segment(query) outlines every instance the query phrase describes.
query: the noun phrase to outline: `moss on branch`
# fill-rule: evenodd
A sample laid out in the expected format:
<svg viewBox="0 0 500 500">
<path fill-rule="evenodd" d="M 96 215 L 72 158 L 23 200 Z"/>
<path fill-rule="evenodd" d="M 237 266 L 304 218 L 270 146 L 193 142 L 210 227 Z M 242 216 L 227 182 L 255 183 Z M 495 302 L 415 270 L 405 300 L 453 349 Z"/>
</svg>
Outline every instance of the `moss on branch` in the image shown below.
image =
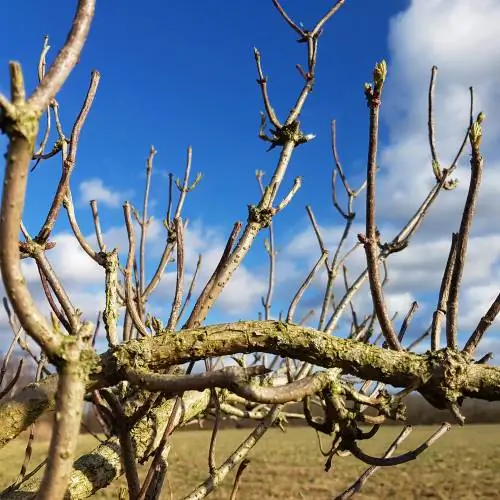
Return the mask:
<svg viewBox="0 0 500 500">
<path fill-rule="evenodd" d="M 345 374 L 355 375 L 363 379 L 380 381 L 397 387 L 415 387 L 437 407 L 442 407 L 468 397 L 492 401 L 500 400 L 500 368 L 474 363 L 472 359 L 454 351 L 444 350 L 431 353 L 417 354 L 403 351 L 397 352 L 355 341 L 338 338 L 310 328 L 273 321 L 243 321 L 234 323 L 216 325 L 133 340 L 115 347 L 101 355 L 99 364 L 92 373 L 87 387 L 88 391 L 114 385 L 124 378 L 124 369 L 128 367 L 156 371 L 185 362 L 240 353 L 266 352 L 305 361 L 324 368 L 341 368 Z M 39 417 L 42 412 L 51 407 L 55 384 L 51 378 L 35 386 L 29 386 L 19 393 L 10 401 L 0 406 L 0 420 L 11 422 L 0 430 L 0 447 L 14 438 Z"/>
</svg>

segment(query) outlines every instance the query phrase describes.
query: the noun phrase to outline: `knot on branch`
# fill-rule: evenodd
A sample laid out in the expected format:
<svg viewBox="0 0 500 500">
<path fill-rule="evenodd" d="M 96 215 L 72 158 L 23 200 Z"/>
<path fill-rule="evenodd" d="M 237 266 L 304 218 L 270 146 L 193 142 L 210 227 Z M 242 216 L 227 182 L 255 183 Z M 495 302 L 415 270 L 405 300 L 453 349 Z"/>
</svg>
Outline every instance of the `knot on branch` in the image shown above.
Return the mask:
<svg viewBox="0 0 500 500">
<path fill-rule="evenodd" d="M 167 231 L 167 244 L 172 245 L 176 243 L 177 243 L 178 237 L 178 229 L 176 228 L 175 221 L 166 218 L 162 220 L 163 224 L 163 225 Z"/>
<path fill-rule="evenodd" d="M 273 208 L 262 208 L 258 206 L 253 205 L 249 205 L 248 208 L 249 213 L 248 218 L 248 223 L 255 223 L 259 224 L 263 228 L 267 228 L 271 223 L 275 212 Z"/>
<path fill-rule="evenodd" d="M 390 395 L 387 391 L 383 390 L 376 399 L 375 405 L 371 406 L 375 408 L 380 414 L 397 421 L 405 421 L 407 417 L 407 410 L 406 406 L 400 398 L 393 395 Z"/>
<path fill-rule="evenodd" d="M 464 398 L 463 391 L 468 382 L 468 376 L 469 368 L 472 363 L 470 357 L 460 352 L 446 348 L 442 350 L 429 353 L 429 357 L 430 369 L 432 374 L 430 378 L 424 385 L 420 387 L 419 391 L 425 399 L 437 409 L 450 409 L 450 407 L 461 407 Z"/>
<path fill-rule="evenodd" d="M 35 252 L 39 251 L 42 252 L 53 249 L 57 243 L 48 241 L 44 242 L 38 241 L 36 237 L 34 240 L 19 242 L 19 249 L 21 253 L 21 259 L 29 256 L 33 256 Z"/>
<path fill-rule="evenodd" d="M 404 249 L 408 247 L 409 243 L 409 240 L 405 239 L 404 240 L 398 241 L 387 242 L 382 244 L 379 244 L 380 249 L 386 254 L 391 254 L 403 251 Z"/>
<path fill-rule="evenodd" d="M 155 334 L 155 335 L 159 335 L 164 331 L 165 327 L 162 321 L 156 317 L 151 315 L 150 313 L 147 313 L 145 324 L 146 327 L 153 330 Z"/>
<path fill-rule="evenodd" d="M 442 169 L 440 163 L 436 160 L 432 160 L 432 167 L 435 178 L 437 183 L 442 185 L 444 190 L 453 190 L 458 186 L 459 180 L 455 178 L 456 179 L 446 179 L 450 170 L 446 168 Z"/>
<path fill-rule="evenodd" d="M 10 62 L 11 97 L 12 101 L 0 94 L 0 131 L 8 136 L 12 139 L 17 138 L 25 139 L 33 147 L 38 132 L 40 112 L 37 108 L 28 104 L 25 98 L 25 90 L 24 79 L 22 69 L 18 62 Z"/>
<path fill-rule="evenodd" d="M 270 130 L 272 136 L 268 136 L 265 132 L 266 122 L 266 116 L 261 112 L 261 124 L 259 132 L 259 137 L 264 140 L 272 143 L 269 149 L 270 150 L 278 146 L 283 146 L 288 143 L 294 143 L 295 147 L 316 138 L 314 134 L 305 134 L 300 130 L 300 121 L 295 120 L 288 124 Z"/>
<path fill-rule="evenodd" d="M 9 137 L 12 138 L 18 137 L 27 140 L 30 144 L 34 144 L 35 139 L 38 133 L 39 121 L 39 113 L 33 110 L 31 106 L 24 103 L 22 104 L 5 106 L 5 105 L 0 108 L 0 131 Z"/>
</svg>

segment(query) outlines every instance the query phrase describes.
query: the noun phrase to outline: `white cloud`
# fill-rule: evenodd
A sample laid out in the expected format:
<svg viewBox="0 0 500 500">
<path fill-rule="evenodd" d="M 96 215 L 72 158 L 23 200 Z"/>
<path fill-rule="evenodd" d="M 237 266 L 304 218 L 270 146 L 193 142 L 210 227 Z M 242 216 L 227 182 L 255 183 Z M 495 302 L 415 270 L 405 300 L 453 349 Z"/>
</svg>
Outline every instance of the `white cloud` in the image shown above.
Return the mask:
<svg viewBox="0 0 500 500">
<path fill-rule="evenodd" d="M 433 239 L 427 239 L 425 233 L 423 238 L 417 240 L 406 249 L 390 258 L 390 276 L 391 280 L 390 289 L 394 290 L 411 289 L 415 292 L 428 292 L 438 290 L 450 248 L 450 240 L 446 235 Z M 464 286 L 478 285 L 495 279 L 494 267 L 498 262 L 498 252 L 491 252 L 495 248 L 500 248 L 500 234 L 491 234 L 486 236 L 472 237 L 469 242 L 468 260 L 466 264 L 464 278 Z"/>
<path fill-rule="evenodd" d="M 467 287 L 463 290 L 459 322 L 461 327 L 469 331 L 473 331 L 482 317 L 490 306 L 499 293 L 498 280 L 497 274 L 495 282 L 486 282 L 486 284 Z M 495 325 L 497 328 L 500 324 L 500 318 L 496 318 Z"/>
<path fill-rule="evenodd" d="M 47 257 L 55 271 L 56 274 L 63 284 L 83 286 L 103 283 L 104 277 L 104 270 L 90 258 L 81 248 L 73 234 L 67 233 L 56 233 L 51 240 L 56 244 L 55 247 L 46 253 Z M 39 275 L 37 267 L 33 260 L 22 260 L 22 269 L 27 281 L 31 283 L 39 281 Z"/>
<path fill-rule="evenodd" d="M 485 172 L 470 243 L 461 296 L 459 326 L 464 337 L 475 326 L 499 291 L 498 275 L 500 240 L 500 226 L 492 215 L 497 211 L 500 192 L 500 123 L 497 118 L 500 114 L 500 74 L 497 69 L 500 65 L 500 4 L 495 0 L 454 0 L 413 0 L 407 9 L 391 20 L 389 38 L 391 60 L 382 113 L 389 130 L 389 142 L 382 147 L 380 159 L 379 212 L 384 223 L 400 224 L 416 209 L 434 183 L 427 136 L 427 94 L 431 67 L 436 64 L 439 69 L 435 98 L 435 112 L 438 152 L 443 166 L 450 164 L 463 138 L 468 121 L 469 86 L 474 86 L 475 112 L 482 110 L 488 115 L 483 125 L 484 135 L 482 151 L 485 157 Z M 455 191 L 442 193 L 430 211 L 424 224 L 407 249 L 391 258 L 389 291 L 424 293 L 428 301 L 431 290 L 437 294 L 449 248 L 451 232 L 458 230 L 470 174 L 468 147 L 457 172 L 461 184 Z M 387 230 L 381 229 L 385 240 L 389 237 Z"/>
<path fill-rule="evenodd" d="M 411 176 L 411 190 L 415 194 L 415 175 L 420 181 L 423 173 L 432 183 L 432 175 L 428 175 L 430 166 L 427 142 L 427 93 L 431 67 L 436 64 L 439 68 L 435 101 L 438 147 L 442 157 L 447 163 L 451 160 L 462 139 L 468 122 L 469 96 L 468 88 L 472 85 L 475 90 L 476 111 L 483 109 L 490 117 L 496 117 L 500 111 L 500 74 L 496 69 L 500 64 L 500 35 L 498 29 L 500 21 L 500 4 L 495 0 L 479 0 L 472 2 L 468 0 L 413 0 L 408 9 L 391 20 L 389 38 L 391 60 L 382 113 L 391 131 L 391 143 L 382 156 L 393 180 L 406 181 L 407 188 Z M 494 144 L 500 132 L 500 123 L 494 119 L 485 122 L 484 145 L 486 149 Z"/>
<path fill-rule="evenodd" d="M 474 86 L 476 113 L 481 109 L 488 115 L 484 125 L 483 153 L 485 157 L 485 172 L 471 237 L 461 296 L 460 325 L 462 335 L 467 335 L 487 309 L 498 292 L 498 268 L 500 264 L 500 225 L 492 214 L 496 212 L 500 195 L 500 122 L 496 119 L 500 114 L 500 50 L 500 3 L 495 0 L 454 0 L 413 0 L 406 10 L 391 20 L 389 38 L 389 72 L 381 112 L 389 131 L 388 141 L 381 145 L 378 193 L 378 221 L 383 241 L 390 240 L 420 205 L 434 184 L 427 134 L 427 96 L 431 66 L 437 65 L 439 69 L 435 99 L 438 150 L 443 166 L 451 163 L 462 140 L 468 123 L 469 99 L 469 86 Z M 389 282 L 386 289 L 386 296 L 391 312 L 398 310 L 403 317 L 415 295 L 422 301 L 418 316 L 424 324 L 429 322 L 450 246 L 451 233 L 458 230 L 470 174 L 469 155 L 467 150 L 456 173 L 461 182 L 456 190 L 442 193 L 408 248 L 389 259 Z M 285 269 L 297 269 L 298 265 L 309 265 L 318 255 L 317 243 L 312 229 L 306 229 L 295 235 L 282 256 Z M 364 266 L 364 252 L 360 248 L 348 262 L 350 280 L 354 279 Z M 321 228 L 327 247 L 335 249 L 342 227 L 330 226 Z M 367 282 L 354 300 L 361 312 L 369 312 L 371 302 Z M 324 288 L 325 274 L 313 284 L 315 291 L 309 305 L 319 306 Z M 281 288 L 290 288 L 297 276 L 281 276 Z M 364 231 L 362 219 L 357 218 L 358 227 L 352 229 L 350 244 L 354 242 L 356 234 Z M 343 292 L 340 282 L 335 289 L 338 298 Z"/>
<path fill-rule="evenodd" d="M 87 203 L 92 200 L 95 200 L 104 205 L 110 208 L 117 208 L 133 195 L 133 191 L 119 192 L 106 187 L 101 178 L 94 178 L 81 182 L 79 187 L 81 203 Z"/>
</svg>

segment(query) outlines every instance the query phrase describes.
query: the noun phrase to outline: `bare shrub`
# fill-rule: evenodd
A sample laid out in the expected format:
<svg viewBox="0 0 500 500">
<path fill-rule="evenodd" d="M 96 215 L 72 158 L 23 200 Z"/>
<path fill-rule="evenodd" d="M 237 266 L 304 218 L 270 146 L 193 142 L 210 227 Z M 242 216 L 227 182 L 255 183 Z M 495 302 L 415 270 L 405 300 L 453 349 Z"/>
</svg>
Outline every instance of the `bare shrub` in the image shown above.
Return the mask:
<svg viewBox="0 0 500 500">
<path fill-rule="evenodd" d="M 318 259 L 294 297 L 285 316 L 279 322 L 271 318 L 275 254 L 272 220 L 292 202 L 302 180 L 296 178 L 286 194 L 279 194 L 296 147 L 306 148 L 315 135 L 303 131 L 299 119 L 315 83 L 318 45 L 322 32 L 346 0 L 338 0 L 310 30 L 294 23 L 277 0 L 272 0 L 283 21 L 294 31 L 306 54 L 306 65 L 296 67 L 304 83 L 288 115 L 280 118 L 274 110 L 259 50 L 254 54 L 263 107 L 259 137 L 280 155 L 267 184 L 261 171 L 256 173 L 262 197 L 248 208 L 248 220 L 235 223 L 215 271 L 196 298 L 193 283 L 185 290 L 184 203 L 202 177 L 191 178 L 191 149 L 182 180 L 170 178 L 165 249 L 150 280 L 145 271 L 149 189 L 156 150 L 152 147 L 147 160 L 145 197 L 141 212 L 127 202 L 123 207 L 129 247 L 125 260 L 104 241 L 97 202 L 91 203 L 98 246 L 87 241 L 79 228 L 72 199 L 71 176 L 77 160 L 80 133 L 97 92 L 100 74 L 93 71 L 82 107 L 68 135 L 61 121 L 56 96 L 78 60 L 94 14 L 95 0 L 80 0 L 68 38 L 52 64 L 46 69 L 47 39 L 39 63 L 39 84 L 30 96 L 26 95 L 21 66 L 13 61 L 10 66 L 11 97 L 0 96 L 0 128 L 9 138 L 0 217 L 0 257 L 2 277 L 10 306 L 5 302 L 15 338 L 37 363 L 36 382 L 8 396 L 19 377 L 18 371 L 2 371 L 0 446 L 4 446 L 48 412 L 55 411 L 55 425 L 42 476 L 27 475 L 29 444 L 21 473 L 1 498 L 84 498 L 106 487 L 122 474 L 126 474 L 130 499 L 160 498 L 167 473 L 170 435 L 187 423 L 203 418 L 213 422 L 213 436 L 208 453 L 207 478 L 185 498 L 203 498 L 238 468 L 232 498 L 236 494 L 249 453 L 270 427 L 298 418 L 332 441 L 326 456 L 326 467 L 350 453 L 369 467 L 359 480 L 336 498 L 349 498 L 378 467 L 401 464 L 416 458 L 451 426 L 444 422 L 418 449 L 395 456 L 396 449 L 412 429 L 405 425 L 405 396 L 417 391 L 436 409 L 445 410 L 461 425 L 465 422 L 460 410 L 464 399 L 500 400 L 500 370 L 475 356 L 477 346 L 500 309 L 500 296 L 491 304 L 463 347 L 458 345 L 458 299 L 483 168 L 481 143 L 484 114 L 474 115 L 471 89 L 470 123 L 464 123 L 464 138 L 451 165 L 439 164 L 434 130 L 433 99 L 437 69 L 433 67 L 429 92 L 429 140 L 435 184 L 417 210 L 391 241 L 384 242 L 377 228 L 376 199 L 379 118 L 388 68 L 384 60 L 376 64 L 364 91 L 369 117 L 369 134 L 366 181 L 353 189 L 340 162 L 332 123 L 334 207 L 345 220 L 345 230 L 336 247 L 327 249 L 311 208 L 306 208 L 318 242 Z M 466 148 L 470 152 L 471 179 L 459 229 L 454 233 L 435 311 L 419 340 L 430 337 L 432 349 L 424 354 L 415 353 L 404 336 L 418 305 L 414 303 L 398 330 L 389 314 L 384 295 L 386 271 L 391 255 L 405 250 L 438 196 L 454 188 L 453 174 Z M 109 349 L 100 355 L 94 347 L 97 329 L 75 305 L 50 263 L 51 236 L 57 219 L 66 215 L 79 245 L 103 270 L 105 305 L 101 317 Z M 267 247 L 270 265 L 268 293 L 263 300 L 263 319 L 204 326 L 208 313 L 262 231 L 269 231 Z M 22 223 L 29 168 L 56 156 L 62 159 L 61 175 L 45 221 L 34 237 Z M 219 464 L 213 456 L 223 417 L 255 420 L 255 428 L 233 453 Z M 296 308 L 315 275 L 324 268 L 328 277 L 316 329 L 303 326 L 311 317 L 296 319 Z M 170 315 L 163 321 L 148 312 L 148 301 L 173 257 L 177 276 Z M 91 402 L 105 437 L 92 452 L 74 460 L 84 405 Z M 372 438 L 387 420 L 403 423 L 400 435 L 382 458 L 363 452 L 361 442 Z M 51 311 L 50 321 L 38 309 L 22 275 L 20 259 L 34 259 Z M 355 217 L 354 202 L 363 195 L 366 201 L 366 229 L 352 249 L 345 245 Z M 352 300 L 365 282 L 369 285 L 374 308 L 366 314 L 355 310 Z M 366 267 L 351 283 L 347 274 L 348 259 L 357 251 L 366 252 Z M 345 284 L 345 295 L 334 298 L 332 292 L 337 279 Z M 140 481 L 137 465 L 151 460 L 146 477 Z M 339 332 L 339 319 L 350 316 L 350 332 Z M 205 361 L 203 373 L 193 372 L 196 361 Z M 348 199 L 345 207 L 336 195 L 340 189 Z M 37 147 L 42 117 L 46 124 Z M 51 127 L 55 129 L 56 141 L 50 146 Z"/>
</svg>

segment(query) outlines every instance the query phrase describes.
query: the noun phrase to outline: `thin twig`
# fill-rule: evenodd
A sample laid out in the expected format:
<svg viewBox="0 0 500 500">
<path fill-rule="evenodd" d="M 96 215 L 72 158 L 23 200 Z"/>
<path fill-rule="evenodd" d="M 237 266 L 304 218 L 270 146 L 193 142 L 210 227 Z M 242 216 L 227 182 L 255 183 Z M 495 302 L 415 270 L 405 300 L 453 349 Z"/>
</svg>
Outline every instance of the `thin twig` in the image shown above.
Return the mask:
<svg viewBox="0 0 500 500">
<path fill-rule="evenodd" d="M 415 301 L 413 301 L 408 312 L 403 321 L 398 335 L 398 339 L 401 343 L 402 342 L 405 334 L 409 325 L 418 309 L 418 303 Z"/>
<path fill-rule="evenodd" d="M 181 308 L 184 285 L 184 235 L 183 231 L 184 229 L 182 219 L 177 216 L 174 220 L 176 235 L 177 261 L 177 271 L 175 292 L 170 315 L 167 326 L 167 330 L 172 331 L 175 329 L 179 319 L 179 312 Z"/>
<path fill-rule="evenodd" d="M 191 169 L 192 161 L 192 150 L 191 146 L 188 146 L 184 178 L 182 186 L 178 185 L 180 191 L 180 195 L 174 217 L 174 219 L 180 217 L 187 193 L 198 183 L 201 177 L 201 174 L 198 174 L 194 182 L 195 184 L 189 188 L 189 177 Z"/>
<path fill-rule="evenodd" d="M 271 426 L 272 426 L 279 415 L 281 410 L 281 406 L 275 405 L 264 419 L 244 441 L 240 445 L 225 461 L 220 467 L 218 467 L 214 474 L 210 476 L 194 490 L 183 499 L 186 500 L 193 500 L 206 497 L 212 491 L 225 479 L 232 469 L 233 469 L 243 460 Z"/>
<path fill-rule="evenodd" d="M 137 217 L 141 230 L 140 243 L 139 258 L 140 280 L 140 284 L 139 288 L 141 298 L 144 294 L 146 269 L 145 250 L 147 234 L 147 230 L 150 223 L 150 219 L 148 219 L 148 206 L 150 187 L 153 164 L 153 160 L 157 152 L 152 145 L 147 159 L 146 174 L 146 183 L 144 195 L 142 220 Z"/>
<path fill-rule="evenodd" d="M 466 343 L 463 350 L 464 353 L 472 356 L 473 355 L 483 336 L 486 331 L 493 323 L 495 319 L 498 315 L 500 311 L 500 294 L 499 294 L 483 317 L 482 317 L 477 326 Z"/>
<path fill-rule="evenodd" d="M 370 466 L 355 482 L 340 494 L 335 497 L 335 500 L 346 500 L 352 497 L 361 490 L 363 486 L 367 481 L 380 467 L 376 466 Z M 411 426 L 405 426 L 399 435 L 387 450 L 383 458 L 388 458 L 392 456 L 399 446 L 409 435 L 413 429 Z"/>
<path fill-rule="evenodd" d="M 478 119 L 471 127 L 470 135 L 470 139 L 472 150 L 472 154 L 470 162 L 471 166 L 471 175 L 469 187 L 456 244 L 455 258 L 451 280 L 447 306 L 446 325 L 447 347 L 451 349 L 457 349 L 459 293 L 466 259 L 469 235 L 477 204 L 483 169 L 483 159 L 480 152 L 480 146 L 482 135 L 481 120 Z"/>
<path fill-rule="evenodd" d="M 295 310 L 298 304 L 306 290 L 314 278 L 320 268 L 324 263 L 328 257 L 328 253 L 326 250 L 320 257 L 317 261 L 308 275 L 302 284 L 297 291 L 291 303 L 287 314 L 286 323 L 292 323 Z"/>
<path fill-rule="evenodd" d="M 448 256 L 441 283 L 437 307 L 433 314 L 433 317 L 431 329 L 431 350 L 435 351 L 440 349 L 441 325 L 442 319 L 446 316 L 448 299 L 456 253 L 457 233 L 452 233 L 451 244 Z"/>
<path fill-rule="evenodd" d="M 261 299 L 264 310 L 264 319 L 269 321 L 270 316 L 275 280 L 275 264 L 276 256 L 274 240 L 274 232 L 272 221 L 269 225 L 269 240 L 265 239 L 264 243 L 265 249 L 269 259 L 269 265 L 268 284 L 266 297 Z M 256 172 L 256 176 L 262 195 L 265 189 L 262 180 L 264 173 L 260 170 Z"/>
<path fill-rule="evenodd" d="M 257 81 L 261 89 L 262 97 L 266 111 L 267 115 L 273 126 L 278 129 L 282 126 L 270 102 L 267 86 L 267 77 L 264 76 L 261 64 L 261 55 L 258 49 L 254 47 L 254 55 L 256 63 L 258 75 L 259 77 Z"/>
<path fill-rule="evenodd" d="M 54 227 L 67 192 L 71 175 L 75 165 L 77 148 L 81 130 L 93 103 L 96 94 L 100 79 L 100 73 L 94 70 L 91 75 L 91 81 L 82 107 L 73 127 L 69 143 L 69 150 L 65 155 L 66 145 L 63 143 L 63 169 L 55 195 L 45 221 L 36 238 L 39 243 L 43 243 L 47 241 Z M 83 4 L 83 0 L 79 1 Z"/>
<path fill-rule="evenodd" d="M 416 449 L 395 457 L 385 458 L 379 458 L 370 456 L 361 451 L 361 449 L 354 443 L 349 447 L 349 451 L 357 458 L 367 464 L 373 466 L 385 467 L 389 466 L 400 465 L 416 459 L 420 454 L 426 450 L 438 439 L 451 428 L 451 425 L 447 423 L 443 423 L 439 429 L 428 439 Z"/>
<path fill-rule="evenodd" d="M 101 252 L 106 252 L 106 247 L 103 241 L 102 230 L 101 228 L 97 202 L 96 200 L 92 200 L 89 202 L 91 207 L 93 218 L 96 237 L 99 248 Z"/>
<path fill-rule="evenodd" d="M 246 459 L 243 459 L 239 466 L 237 470 L 230 497 L 230 500 L 236 500 L 237 498 L 237 494 L 239 487 L 241 483 L 242 477 L 244 471 L 250 463 L 250 460 L 245 458 Z"/>
<path fill-rule="evenodd" d="M 128 238 L 129 248 L 126 266 L 124 271 L 125 287 L 125 294 L 127 309 L 134 326 L 142 336 L 147 336 L 148 332 L 138 311 L 137 306 L 134 301 L 134 293 L 132 285 L 132 271 L 135 258 L 135 237 L 131 214 L 131 206 L 127 201 L 123 207 Z"/>
<path fill-rule="evenodd" d="M 201 269 L 202 261 L 202 254 L 199 254 L 196 266 L 187 294 L 185 298 L 184 303 L 179 314 L 179 318 L 182 318 L 187 307 L 189 303 L 196 284 L 196 279 Z"/>
<path fill-rule="evenodd" d="M 437 153 L 436 144 L 435 130 L 434 111 L 434 104 L 433 104 L 435 88 L 435 82 L 438 70 L 437 66 L 433 66 L 431 72 L 431 77 L 429 86 L 428 97 L 428 131 L 429 143 L 433 164 L 435 168 L 439 168 L 439 161 Z"/>
<path fill-rule="evenodd" d="M 380 279 L 379 262 L 379 236 L 376 224 L 375 212 L 376 208 L 376 182 L 379 114 L 381 97 L 386 75 L 386 62 L 382 61 L 376 65 L 374 72 L 374 87 L 369 86 L 366 90 L 370 113 L 369 149 L 368 154 L 366 211 L 366 236 L 360 235 L 360 240 L 364 245 L 366 255 L 370 287 L 374 306 L 380 326 L 390 348 L 394 350 L 401 350 L 402 348 L 389 316 Z"/>
<path fill-rule="evenodd" d="M 211 391 L 212 398 L 215 408 L 215 420 L 211 436 L 208 455 L 208 464 L 209 474 L 213 475 L 216 469 L 215 452 L 215 445 L 218 432 L 219 432 L 221 416 L 221 407 L 218 394 L 214 388 Z"/>
<path fill-rule="evenodd" d="M 57 94 L 78 61 L 89 31 L 94 13 L 95 5 L 95 0 L 79 0 L 76 13 L 74 17 L 71 30 L 68 35 L 65 44 L 50 67 L 48 71 L 31 96 L 28 100 L 28 104 L 33 108 L 41 112 L 45 110 L 53 97 Z"/>
</svg>

